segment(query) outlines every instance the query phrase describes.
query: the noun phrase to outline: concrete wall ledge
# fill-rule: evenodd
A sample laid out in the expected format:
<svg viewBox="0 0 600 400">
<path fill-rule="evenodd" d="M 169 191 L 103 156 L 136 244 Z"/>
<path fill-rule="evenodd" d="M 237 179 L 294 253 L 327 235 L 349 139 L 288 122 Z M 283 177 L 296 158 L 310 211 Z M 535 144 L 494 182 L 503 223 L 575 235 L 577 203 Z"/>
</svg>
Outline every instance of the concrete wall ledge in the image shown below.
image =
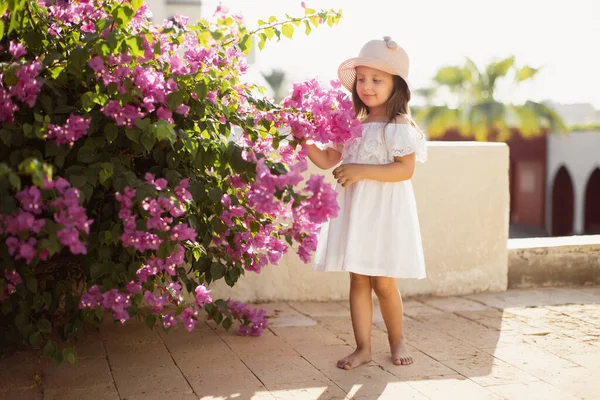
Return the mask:
<svg viewBox="0 0 600 400">
<path fill-rule="evenodd" d="M 596 285 L 600 284 L 600 235 L 542 238 L 512 239 L 508 241 L 509 262 L 508 269 L 508 289 L 559 286 L 573 286 Z"/>
</svg>

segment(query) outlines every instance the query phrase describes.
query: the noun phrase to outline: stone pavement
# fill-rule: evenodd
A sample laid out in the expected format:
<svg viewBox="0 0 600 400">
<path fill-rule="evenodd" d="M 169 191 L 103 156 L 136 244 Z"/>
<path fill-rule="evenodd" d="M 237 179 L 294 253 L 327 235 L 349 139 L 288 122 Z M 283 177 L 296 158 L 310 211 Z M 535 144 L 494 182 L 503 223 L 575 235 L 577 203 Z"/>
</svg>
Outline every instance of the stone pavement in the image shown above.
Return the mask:
<svg viewBox="0 0 600 400">
<path fill-rule="evenodd" d="M 514 290 L 502 293 L 443 298 L 415 298 L 405 301 L 406 333 L 415 361 L 413 366 L 394 366 L 389 359 L 385 329 L 380 316 L 376 314 L 373 335 L 374 358 L 370 364 L 351 371 L 338 370 L 335 365 L 337 359 L 350 352 L 353 339 L 349 312 L 346 302 L 265 304 L 271 318 L 269 330 L 260 338 L 239 337 L 209 323 L 198 324 L 198 329 L 192 335 L 180 329 L 169 333 L 151 331 L 143 325 L 131 321 L 124 326 L 110 323 L 89 334 L 78 348 L 79 359 L 75 367 L 66 364 L 57 368 L 32 353 L 19 353 L 0 360 L 0 399 L 156 399 L 251 400 L 299 399 L 314 400 L 345 399 L 516 399 L 600 399 L 600 287 Z"/>
</svg>

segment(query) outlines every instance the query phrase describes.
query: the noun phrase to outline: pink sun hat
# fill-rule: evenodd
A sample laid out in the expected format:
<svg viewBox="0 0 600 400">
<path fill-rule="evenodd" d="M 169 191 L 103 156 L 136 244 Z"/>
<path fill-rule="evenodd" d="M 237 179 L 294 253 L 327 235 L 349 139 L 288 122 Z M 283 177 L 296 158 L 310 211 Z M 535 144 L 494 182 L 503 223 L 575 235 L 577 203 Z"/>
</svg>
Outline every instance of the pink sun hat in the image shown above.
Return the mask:
<svg viewBox="0 0 600 400">
<path fill-rule="evenodd" d="M 352 58 L 345 61 L 338 67 L 338 77 L 342 84 L 348 91 L 352 92 L 356 76 L 356 67 L 363 66 L 374 68 L 391 74 L 400 76 L 408 84 L 409 60 L 408 53 L 387 35 L 381 40 L 372 40 L 366 43 L 360 51 L 358 57 Z"/>
</svg>

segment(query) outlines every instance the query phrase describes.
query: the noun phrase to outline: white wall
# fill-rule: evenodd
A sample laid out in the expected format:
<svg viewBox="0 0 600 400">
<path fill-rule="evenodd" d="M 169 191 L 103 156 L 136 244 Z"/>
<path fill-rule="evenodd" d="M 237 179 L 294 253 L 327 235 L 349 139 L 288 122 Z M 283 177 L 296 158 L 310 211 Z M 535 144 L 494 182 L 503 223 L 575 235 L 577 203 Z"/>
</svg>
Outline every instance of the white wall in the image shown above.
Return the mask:
<svg viewBox="0 0 600 400">
<path fill-rule="evenodd" d="M 594 169 L 600 167 L 600 131 L 576 131 L 568 134 L 562 134 L 554 133 L 549 135 L 548 140 L 546 207 L 546 228 L 551 232 L 552 220 L 552 192 L 554 179 L 558 170 L 564 165 L 569 173 L 573 183 L 575 208 L 574 213 L 574 234 L 583 234 L 584 226 L 584 207 L 586 184 Z"/>
</svg>

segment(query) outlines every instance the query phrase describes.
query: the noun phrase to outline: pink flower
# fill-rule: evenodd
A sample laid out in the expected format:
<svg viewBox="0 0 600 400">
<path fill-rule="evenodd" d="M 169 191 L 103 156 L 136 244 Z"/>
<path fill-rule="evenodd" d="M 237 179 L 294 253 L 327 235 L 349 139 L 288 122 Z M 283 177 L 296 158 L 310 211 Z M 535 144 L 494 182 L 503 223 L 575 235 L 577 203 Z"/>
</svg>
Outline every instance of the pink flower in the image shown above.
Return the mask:
<svg viewBox="0 0 600 400">
<path fill-rule="evenodd" d="M 206 99 L 216 105 L 217 103 L 217 90 L 211 90 L 213 91 L 209 91 L 206 96 Z"/>
<path fill-rule="evenodd" d="M 144 293 L 143 297 L 147 304 L 151 307 L 152 313 L 157 314 L 161 312 L 166 304 L 166 302 L 163 296 L 157 296 L 155 295 L 151 292 L 147 290 Z"/>
<path fill-rule="evenodd" d="M 195 241 L 197 236 L 197 232 L 186 224 L 179 224 L 172 228 L 171 240 L 178 241 L 183 241 L 188 240 Z"/>
<path fill-rule="evenodd" d="M 200 285 L 196 287 L 195 292 L 195 298 L 196 304 L 202 307 L 206 304 L 211 303 L 212 303 L 212 299 L 210 295 L 210 291 L 206 289 L 205 285 Z"/>
<path fill-rule="evenodd" d="M 156 112 L 157 118 L 165 120 L 171 123 L 173 123 L 172 115 L 172 111 L 167 108 L 161 106 Z"/>
<path fill-rule="evenodd" d="M 31 263 L 35 257 L 37 253 L 35 247 L 37 240 L 30 237 L 27 241 L 23 241 L 16 239 L 18 238 L 10 237 L 5 240 L 10 255 L 14 256 L 15 260 L 23 259 L 27 265 Z"/>
<path fill-rule="evenodd" d="M 35 186 L 30 186 L 25 188 L 20 192 L 15 195 L 15 197 L 20 203 L 22 209 L 26 211 L 30 212 L 34 214 L 41 214 L 44 207 L 42 202 L 41 193 L 39 189 Z"/>
<path fill-rule="evenodd" d="M 71 114 L 64 125 L 60 126 L 48 124 L 48 133 L 45 138 L 56 138 L 56 145 L 66 144 L 71 148 L 75 142 L 87 134 L 91 122 L 91 118 L 84 118 L 75 114 Z"/>
<path fill-rule="evenodd" d="M 191 193 L 186 189 L 189 187 L 189 178 L 186 178 L 181 180 L 179 184 L 175 189 L 174 191 L 177 198 L 181 203 L 184 203 L 189 200 L 193 198 L 192 197 Z"/>
<path fill-rule="evenodd" d="M 9 282 L 15 286 L 19 285 L 18 284 L 22 283 L 22 279 L 18 272 L 14 269 L 8 270 L 8 269 L 4 271 L 4 276 Z"/>
<path fill-rule="evenodd" d="M 189 113 L 190 109 L 190 107 L 189 106 L 185 104 L 182 104 L 178 106 L 175 112 L 184 116 L 185 117 L 187 117 Z"/>
<path fill-rule="evenodd" d="M 163 318 L 163 325 L 165 329 L 167 329 L 177 324 L 177 320 L 174 316 L 174 313 L 167 313 Z"/>
<path fill-rule="evenodd" d="M 17 59 L 26 54 L 27 52 L 24 47 L 22 43 L 19 43 L 15 41 L 10 41 L 9 47 L 9 51 L 12 56 L 16 59 Z"/>
<path fill-rule="evenodd" d="M 16 75 L 18 79 L 17 83 L 9 89 L 9 93 L 30 107 L 34 106 L 39 92 L 44 82 L 35 79 L 42 67 L 41 63 L 35 61 L 30 64 L 25 65 L 18 70 L 17 69 Z"/>
<path fill-rule="evenodd" d="M 142 289 L 142 287 L 140 283 L 134 281 L 130 281 L 130 282 L 126 284 L 126 288 L 127 292 L 133 295 L 134 294 L 139 293 Z"/>
<path fill-rule="evenodd" d="M 18 107 L 12 100 L 9 93 L 4 90 L 0 84 L 0 122 L 12 122 L 14 113 L 18 110 Z"/>
<path fill-rule="evenodd" d="M 198 314 L 197 313 L 195 309 L 191 307 L 186 307 L 180 315 L 182 319 L 185 329 L 189 332 L 191 332 L 194 328 L 197 323 L 197 320 L 193 317 Z"/>
</svg>

